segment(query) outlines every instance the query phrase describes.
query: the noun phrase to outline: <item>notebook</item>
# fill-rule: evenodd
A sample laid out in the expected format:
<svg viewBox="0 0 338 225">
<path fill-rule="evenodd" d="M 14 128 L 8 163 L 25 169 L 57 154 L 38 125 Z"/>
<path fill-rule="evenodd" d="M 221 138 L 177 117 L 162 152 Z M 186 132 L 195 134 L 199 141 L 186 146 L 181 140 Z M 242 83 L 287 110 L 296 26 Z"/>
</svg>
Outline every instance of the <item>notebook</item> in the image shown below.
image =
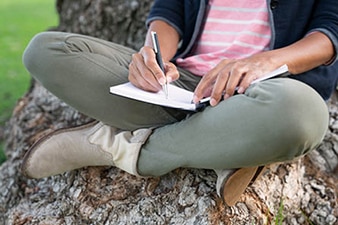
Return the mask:
<svg viewBox="0 0 338 225">
<path fill-rule="evenodd" d="M 158 105 L 174 108 L 177 108 L 192 111 L 196 111 L 208 105 L 209 98 L 202 99 L 200 103 L 196 104 L 192 103 L 193 93 L 182 88 L 169 84 L 168 85 L 168 92 L 169 94 L 167 99 L 163 90 L 156 93 L 150 92 L 145 91 L 136 87 L 129 82 L 123 84 L 115 86 L 110 86 L 110 94 L 118 95 L 136 100 Z M 273 77 L 280 76 L 288 74 L 288 69 L 287 65 L 284 65 L 279 68 L 273 71 L 258 79 L 254 80 L 251 84 L 253 84 Z"/>
</svg>

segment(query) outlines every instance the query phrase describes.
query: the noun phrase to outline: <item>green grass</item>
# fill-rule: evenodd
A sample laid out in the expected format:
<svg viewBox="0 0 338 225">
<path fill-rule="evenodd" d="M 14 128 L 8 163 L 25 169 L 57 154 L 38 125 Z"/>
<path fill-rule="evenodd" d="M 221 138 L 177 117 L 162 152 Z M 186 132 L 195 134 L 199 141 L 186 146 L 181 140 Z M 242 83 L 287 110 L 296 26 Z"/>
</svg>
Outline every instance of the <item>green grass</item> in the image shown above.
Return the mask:
<svg viewBox="0 0 338 225">
<path fill-rule="evenodd" d="M 281 200 L 277 214 L 275 220 L 275 225 L 282 225 L 284 217 L 283 213 L 284 209 L 284 203 L 282 197 Z"/>
<path fill-rule="evenodd" d="M 49 0 L 1 0 L 0 3 L 0 126 L 3 126 L 10 117 L 13 109 L 17 101 L 28 89 L 30 81 L 30 76 L 22 64 L 22 53 L 32 37 L 37 33 L 45 30 L 58 24 L 58 18 L 55 7 L 55 1 Z M 4 159 L 1 152 L 0 154 L 0 161 Z M 2 144 L 0 142 L 0 152 L 2 148 Z"/>
</svg>

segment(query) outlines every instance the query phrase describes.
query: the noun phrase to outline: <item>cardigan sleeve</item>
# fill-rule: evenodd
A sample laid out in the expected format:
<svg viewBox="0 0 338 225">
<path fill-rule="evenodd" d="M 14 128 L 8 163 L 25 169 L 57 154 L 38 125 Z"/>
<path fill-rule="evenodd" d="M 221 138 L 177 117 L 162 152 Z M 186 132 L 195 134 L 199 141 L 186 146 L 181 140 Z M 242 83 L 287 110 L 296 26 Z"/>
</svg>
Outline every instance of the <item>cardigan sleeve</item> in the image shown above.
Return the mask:
<svg viewBox="0 0 338 225">
<path fill-rule="evenodd" d="M 174 28 L 179 34 L 182 37 L 184 29 L 184 1 L 180 0 L 155 0 L 146 21 L 146 26 L 148 27 L 151 22 L 155 20 L 161 20 L 166 22 Z"/>
</svg>

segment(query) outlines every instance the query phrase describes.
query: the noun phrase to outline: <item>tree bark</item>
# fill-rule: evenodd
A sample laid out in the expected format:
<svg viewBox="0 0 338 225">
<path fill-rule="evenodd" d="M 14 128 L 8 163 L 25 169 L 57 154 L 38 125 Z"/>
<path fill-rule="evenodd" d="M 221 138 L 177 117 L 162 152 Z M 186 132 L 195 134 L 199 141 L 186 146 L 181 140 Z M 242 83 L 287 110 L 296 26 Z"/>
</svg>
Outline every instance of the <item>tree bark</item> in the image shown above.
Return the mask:
<svg viewBox="0 0 338 225">
<path fill-rule="evenodd" d="M 0 224 L 156 224 L 307 224 L 337 224 L 338 209 L 337 205 L 338 163 L 338 120 L 337 93 L 333 96 L 328 104 L 330 112 L 330 126 L 324 141 L 320 146 L 305 157 L 291 162 L 271 165 L 262 177 L 245 191 L 239 203 L 232 207 L 226 207 L 215 194 L 216 175 L 211 170 L 178 169 L 162 177 L 145 179 L 132 176 L 116 168 L 104 167 L 90 167 L 39 180 L 28 179 L 21 175 L 20 167 L 24 153 L 41 136 L 55 129 L 82 124 L 93 120 L 71 108 L 50 93 L 36 82 L 32 82 L 31 90 L 17 103 L 12 116 L 5 129 L 7 161 L 0 167 Z M 58 0 L 56 5 L 60 16 L 60 23 L 56 30 L 85 34 L 98 37 L 138 49 L 142 46 L 145 31 L 144 22 L 152 2 L 148 0 L 86 0 L 80 1 Z"/>
</svg>

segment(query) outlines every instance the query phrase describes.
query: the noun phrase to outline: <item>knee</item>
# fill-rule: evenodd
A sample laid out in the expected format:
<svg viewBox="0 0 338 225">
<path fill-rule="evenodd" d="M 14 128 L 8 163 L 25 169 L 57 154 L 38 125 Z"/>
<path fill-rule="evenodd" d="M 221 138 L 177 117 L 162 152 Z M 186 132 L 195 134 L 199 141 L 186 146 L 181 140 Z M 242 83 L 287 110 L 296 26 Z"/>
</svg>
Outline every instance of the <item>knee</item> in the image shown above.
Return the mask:
<svg viewBox="0 0 338 225">
<path fill-rule="evenodd" d="M 286 154 L 286 160 L 292 160 L 293 158 L 301 156 L 318 147 L 323 140 L 327 130 L 328 124 L 326 120 L 324 115 L 319 115 L 319 117 L 311 119 L 306 116 L 297 120 L 295 119 L 290 120 L 289 125 L 288 133 L 286 133 L 285 142 L 290 142 L 286 145 L 290 147 L 286 150 L 289 154 Z"/>
<path fill-rule="evenodd" d="M 262 111 L 262 115 L 266 124 L 261 126 L 270 130 L 266 136 L 272 143 L 271 149 L 275 149 L 273 157 L 279 161 L 288 161 L 300 156 L 317 147 L 322 141 L 328 128 L 329 117 L 327 105 L 319 94 L 313 89 L 300 81 L 284 78 L 274 79 L 262 82 L 252 87 L 248 94 L 256 102 L 260 102 L 261 107 L 267 109 Z"/>
<path fill-rule="evenodd" d="M 50 36 L 51 36 L 50 32 L 43 32 L 34 36 L 24 51 L 22 58 L 23 63 L 26 68 L 30 74 L 34 77 L 39 76 L 37 75 L 42 74 L 44 73 L 40 71 L 44 69 L 45 64 L 46 65 L 45 59 L 50 58 L 46 55 L 51 53 L 48 52 L 47 43 L 51 40 Z"/>
<path fill-rule="evenodd" d="M 309 151 L 316 148 L 322 141 L 328 128 L 329 116 L 327 105 L 318 93 L 314 89 L 303 83 L 295 80 L 285 79 L 283 82 L 283 91 L 277 91 L 280 95 L 276 103 L 283 114 L 284 121 L 283 128 L 286 141 L 290 147 L 289 152 L 289 159 L 303 155 Z"/>
</svg>

